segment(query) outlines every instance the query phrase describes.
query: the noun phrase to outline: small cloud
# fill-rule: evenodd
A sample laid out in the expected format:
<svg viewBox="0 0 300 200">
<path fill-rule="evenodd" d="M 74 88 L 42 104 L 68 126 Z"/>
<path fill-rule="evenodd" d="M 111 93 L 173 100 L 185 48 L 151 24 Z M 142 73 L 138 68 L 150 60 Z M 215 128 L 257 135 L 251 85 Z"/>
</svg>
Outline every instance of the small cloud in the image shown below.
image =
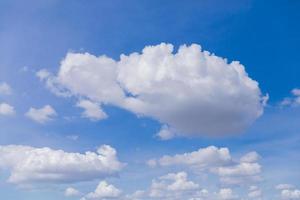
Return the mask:
<svg viewBox="0 0 300 200">
<path fill-rule="evenodd" d="M 239 197 L 235 194 L 233 193 L 232 189 L 228 188 L 224 188 L 220 189 L 220 190 L 218 194 L 220 200 L 229 200 L 238 199 Z"/>
<path fill-rule="evenodd" d="M 45 80 L 46 79 L 51 75 L 49 71 L 45 69 L 42 69 L 40 70 L 36 73 L 36 75 L 40 80 Z"/>
<path fill-rule="evenodd" d="M 168 140 L 173 138 L 177 135 L 172 131 L 171 131 L 169 127 L 165 125 L 164 125 L 156 135 L 156 136 L 162 140 Z"/>
<path fill-rule="evenodd" d="M 67 139 L 75 141 L 79 139 L 79 136 L 77 135 L 69 135 L 65 137 L 67 138 Z"/>
<path fill-rule="evenodd" d="M 281 191 L 281 198 L 285 200 L 300 200 L 300 190 L 296 189 L 293 190 L 289 189 L 285 189 Z"/>
<path fill-rule="evenodd" d="M 288 184 L 278 184 L 275 188 L 278 190 L 291 189 L 295 188 L 294 187 L 294 185 Z"/>
<path fill-rule="evenodd" d="M 0 103 L 0 115 L 11 116 L 15 114 L 15 111 L 14 107 L 6 103 Z"/>
<path fill-rule="evenodd" d="M 249 188 L 248 197 L 251 199 L 260 199 L 262 196 L 262 190 L 256 186 L 250 186 Z"/>
<path fill-rule="evenodd" d="M 77 189 L 70 187 L 66 189 L 64 193 L 65 196 L 68 197 L 74 197 L 82 195 L 81 194 Z"/>
<path fill-rule="evenodd" d="M 164 199 L 179 199 L 178 197 L 182 197 L 180 199 L 184 199 L 184 194 L 188 193 L 192 193 L 200 189 L 198 184 L 193 182 L 193 181 L 188 180 L 188 175 L 186 172 L 182 171 L 181 172 L 175 173 L 170 173 L 153 180 L 149 191 L 149 196 L 153 198 Z"/>
<path fill-rule="evenodd" d="M 299 106 L 300 104 L 300 89 L 298 88 L 293 88 L 295 89 L 291 90 L 292 97 L 287 97 L 282 100 L 279 105 L 282 106 Z"/>
<path fill-rule="evenodd" d="M 12 90 L 10 86 L 5 82 L 1 82 L 3 83 L 0 83 L 0 95 L 8 95 L 12 94 Z"/>
<path fill-rule="evenodd" d="M 107 114 L 102 110 L 98 104 L 88 100 L 80 100 L 76 105 L 76 106 L 84 109 L 83 114 L 82 112 L 82 117 L 90 119 L 92 121 L 98 121 L 107 118 Z"/>
<path fill-rule="evenodd" d="M 259 160 L 260 156 L 257 152 L 253 151 L 254 152 L 250 152 L 246 154 L 240 158 L 240 161 L 246 163 L 250 163 L 257 162 Z"/>
<path fill-rule="evenodd" d="M 37 123 L 42 123 L 42 124 L 47 122 L 53 119 L 53 117 L 57 115 L 56 111 L 49 105 L 45 105 L 44 107 L 37 109 L 38 108 L 33 108 L 31 107 L 27 113 L 24 115 L 26 116 L 34 121 L 39 122 Z"/>
<path fill-rule="evenodd" d="M 109 184 L 105 181 L 101 181 L 98 185 L 94 192 L 91 192 L 87 194 L 84 198 L 85 199 L 112 199 L 120 197 L 121 193 L 121 190 L 120 190 L 113 185 Z"/>
<path fill-rule="evenodd" d="M 148 166 L 153 167 L 157 166 L 157 161 L 155 159 L 151 159 L 146 162 L 146 163 Z"/>
</svg>

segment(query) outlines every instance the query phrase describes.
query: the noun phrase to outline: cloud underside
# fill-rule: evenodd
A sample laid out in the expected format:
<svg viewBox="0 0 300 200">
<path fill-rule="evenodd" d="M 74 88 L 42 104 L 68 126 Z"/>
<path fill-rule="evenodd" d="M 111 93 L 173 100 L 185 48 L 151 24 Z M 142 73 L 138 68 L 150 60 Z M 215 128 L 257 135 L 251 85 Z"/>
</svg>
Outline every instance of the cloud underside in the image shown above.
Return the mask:
<svg viewBox="0 0 300 200">
<path fill-rule="evenodd" d="M 251 79 L 246 72 L 243 65 L 236 61 L 229 63 L 224 59 L 201 49 L 199 45 L 194 44 L 190 46 L 182 45 L 175 53 L 173 45 L 163 43 L 156 46 L 146 46 L 141 53 L 133 53 L 127 56 L 122 54 L 118 61 L 103 55 L 98 57 L 87 53 L 68 53 L 61 63 L 58 73 L 54 76 L 43 70 L 38 73 L 39 78 L 44 81 L 49 89 L 56 94 L 62 96 L 76 96 L 79 100 L 86 99 L 100 106 L 106 104 L 120 107 L 141 116 L 151 117 L 168 127 L 170 132 L 163 132 L 166 140 L 175 136 L 198 136 L 202 135 L 215 136 L 220 136 L 242 132 L 262 114 L 265 99 L 262 95 L 257 82 Z M 91 116 L 97 119 L 106 118 L 106 113 L 99 107 L 96 113 L 86 111 L 83 115 L 87 117 Z M 81 105 L 87 110 L 91 106 Z"/>
</svg>

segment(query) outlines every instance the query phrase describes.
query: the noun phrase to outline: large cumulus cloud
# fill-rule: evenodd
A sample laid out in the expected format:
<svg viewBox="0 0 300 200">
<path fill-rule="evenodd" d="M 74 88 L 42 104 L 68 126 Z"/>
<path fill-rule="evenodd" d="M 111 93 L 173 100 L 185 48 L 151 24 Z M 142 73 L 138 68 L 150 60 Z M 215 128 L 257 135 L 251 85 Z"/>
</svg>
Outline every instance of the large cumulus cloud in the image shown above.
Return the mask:
<svg viewBox="0 0 300 200">
<path fill-rule="evenodd" d="M 208 135 L 217 136 L 242 132 L 263 113 L 264 100 L 257 82 L 249 77 L 244 68 L 238 61 L 229 62 L 223 58 L 202 50 L 200 46 L 195 44 L 189 46 L 183 45 L 175 52 L 173 45 L 164 43 L 154 46 L 146 46 L 141 53 L 135 52 L 129 55 L 121 55 L 118 61 L 103 55 L 98 57 L 87 53 L 68 53 L 61 63 L 57 75 L 40 76 L 51 90 L 59 95 L 85 98 L 101 105 L 106 104 L 117 106 L 128 110 L 139 115 L 151 117 L 158 120 L 168 128 L 168 138 L 177 135 L 191 136 Z"/>
</svg>

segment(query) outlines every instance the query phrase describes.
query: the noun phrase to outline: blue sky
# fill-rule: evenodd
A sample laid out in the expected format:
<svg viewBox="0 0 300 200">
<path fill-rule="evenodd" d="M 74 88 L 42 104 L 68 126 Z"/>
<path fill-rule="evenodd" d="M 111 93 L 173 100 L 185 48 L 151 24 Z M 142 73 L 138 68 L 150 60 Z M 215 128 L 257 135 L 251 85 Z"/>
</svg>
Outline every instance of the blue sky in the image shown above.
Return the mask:
<svg viewBox="0 0 300 200">
<path fill-rule="evenodd" d="M 0 195 L 6 199 L 108 199 L 112 198 L 127 199 L 193 199 L 229 199 L 300 199 L 300 166 L 299 147 L 300 113 L 299 51 L 300 39 L 299 14 L 300 2 L 295 0 L 281 1 L 235 0 L 229 1 L 218 0 L 188 1 L 86 1 L 54 0 L 4 1 L 0 2 L 0 121 L 0 162 Z M 54 163 L 51 170 L 44 166 L 51 166 L 50 157 L 56 158 L 56 150 L 61 149 L 66 157 L 73 158 L 75 152 L 84 156 L 86 151 L 96 152 L 98 147 L 105 144 L 117 150 L 117 158 L 108 155 L 108 159 L 121 163 L 113 172 L 111 168 L 85 169 L 96 163 L 82 164 L 83 160 L 78 159 L 73 171 L 59 171 L 66 165 Z M 193 85 L 181 91 L 195 74 L 179 70 L 190 65 L 200 70 L 204 66 L 217 70 L 205 74 L 213 80 L 212 85 Z M 195 163 L 172 161 L 166 165 L 159 163 L 163 155 L 187 154 L 198 150 L 199 160 Z M 178 85 L 166 79 L 158 84 L 147 73 L 147 67 L 157 72 L 164 69 L 175 74 L 173 78 L 180 81 Z M 212 156 L 205 157 L 202 151 L 210 146 L 218 147 L 210 152 L 220 155 L 220 147 L 229 148 L 231 161 L 217 160 L 210 164 Z M 229 62 L 214 64 L 212 55 L 205 57 L 209 64 L 192 64 L 204 56 L 203 49 L 225 59 Z M 183 61 L 171 56 L 187 44 L 186 51 L 196 56 Z M 243 81 L 236 83 L 237 70 L 242 65 L 230 65 L 231 61 L 239 61 L 245 68 L 246 73 L 239 74 Z M 259 156 L 251 162 L 238 160 L 249 152 L 256 152 Z M 102 189 L 113 188 L 103 196 L 94 190 L 100 182 L 105 183 Z M 181 181 L 181 190 L 170 189 L 166 182 L 179 181 L 178 176 Z M 246 163 L 255 168 L 256 172 L 239 169 Z M 45 177 L 49 171 L 58 176 L 55 180 Z M 229 183 L 221 179 L 236 180 L 237 176 L 241 182 L 237 184 Z M 185 102 L 176 101 L 177 94 L 184 94 Z M 143 194 L 136 198 L 131 194 L 138 190 L 144 190 Z M 69 187 L 77 190 L 67 196 L 64 191 Z M 168 46 L 161 43 L 173 44 L 174 51 L 168 54 Z M 138 107 L 133 99 L 145 103 L 146 107 Z M 128 55 L 137 51 L 139 62 Z M 180 172 L 185 172 L 189 180 L 181 180 Z M 209 191 L 207 197 L 195 194 L 205 190 Z M 65 75 L 58 72 L 73 67 L 77 73 L 66 70 Z M 15 145 L 10 154 L 6 155 L 9 145 Z M 153 182 L 160 182 L 160 188 L 155 190 Z M 166 130 L 167 137 L 159 135 L 160 130 Z M 268 93 L 269 98 L 265 106 L 262 101 Z M 231 170 L 230 175 L 222 175 L 223 170 Z M 155 160 L 155 166 L 149 166 L 149 159 Z M 14 173 L 19 180 L 9 181 Z M 231 97 L 231 87 L 238 93 Z M 236 73 L 226 76 L 230 68 Z M 155 196 L 158 189 L 164 196 Z M 60 96 L 57 91 L 63 89 L 65 93 Z M 205 93 L 215 97 L 207 100 Z M 171 60 L 161 63 L 160 61 L 167 57 Z M 247 83 L 248 78 L 258 83 Z M 290 184 L 281 187 L 274 188 L 280 184 Z M 195 46 L 190 44 L 199 44 L 202 50 Z M 174 63 L 183 63 L 178 65 L 175 71 Z M 198 167 L 204 163 L 208 168 Z M 147 46 L 150 52 L 142 51 Z M 127 55 L 124 59 L 120 58 L 121 54 Z M 109 61 L 100 56 L 105 54 Z M 120 84 L 122 95 L 118 94 Z M 168 174 L 170 178 L 160 178 Z M 26 151 L 25 146 L 33 149 Z M 40 158 L 35 153 L 40 151 Z M 112 62 L 105 65 L 101 62 Z M 108 66 L 109 70 L 101 71 Z M 248 195 L 254 191 L 256 195 Z"/>
</svg>

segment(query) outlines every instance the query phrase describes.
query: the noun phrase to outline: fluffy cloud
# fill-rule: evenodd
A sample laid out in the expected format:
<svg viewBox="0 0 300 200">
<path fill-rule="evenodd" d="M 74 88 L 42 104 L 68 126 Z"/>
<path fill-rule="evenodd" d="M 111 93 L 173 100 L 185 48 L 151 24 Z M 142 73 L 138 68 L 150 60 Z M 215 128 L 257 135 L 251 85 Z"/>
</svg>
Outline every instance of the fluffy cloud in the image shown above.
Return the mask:
<svg viewBox="0 0 300 200">
<path fill-rule="evenodd" d="M 133 193 L 128 195 L 126 195 L 125 199 L 132 200 L 142 200 L 146 193 L 144 193 L 146 192 L 142 190 L 138 190 Z"/>
<path fill-rule="evenodd" d="M 64 193 L 65 196 L 68 197 L 74 197 L 82 195 L 81 194 L 79 191 L 74 188 L 70 187 L 66 189 Z"/>
<path fill-rule="evenodd" d="M 0 115 L 10 116 L 15 114 L 15 110 L 14 107 L 6 103 L 0 103 Z"/>
<path fill-rule="evenodd" d="M 43 69 L 41 70 L 39 70 L 36 74 L 36 75 L 40 80 L 44 80 L 48 78 L 49 78 L 50 74 L 47 70 Z"/>
<path fill-rule="evenodd" d="M 151 160 L 148 164 L 164 166 L 179 165 L 186 165 L 198 170 L 199 169 L 206 169 L 212 167 L 218 166 L 232 162 L 231 161 L 231 156 L 228 149 L 226 148 L 218 148 L 214 146 L 210 146 L 205 148 L 201 148 L 198 150 L 193 152 L 181 154 L 173 155 L 175 156 L 170 156 L 166 155 L 161 158 L 157 160 Z"/>
<path fill-rule="evenodd" d="M 226 166 L 218 167 L 217 170 L 213 170 L 215 173 L 219 175 L 221 182 L 228 184 L 235 184 L 233 185 L 255 182 L 263 180 L 260 176 L 261 170 L 261 166 L 257 163 L 241 163 L 234 165 L 230 166 Z"/>
<path fill-rule="evenodd" d="M 246 154 L 240 158 L 240 162 L 245 163 L 252 163 L 258 161 L 260 157 L 258 153 L 254 151 L 252 152 L 250 152 Z"/>
<path fill-rule="evenodd" d="M 291 91 L 292 97 L 288 97 L 284 98 L 282 102 L 279 104 L 282 106 L 299 106 L 300 104 L 300 89 L 298 88 L 296 88 Z"/>
<path fill-rule="evenodd" d="M 55 110 L 49 105 L 45 105 L 45 106 L 39 109 L 33 108 L 31 107 L 25 115 L 26 116 L 34 121 L 38 122 L 39 123 L 45 123 L 53 119 L 53 117 L 57 115 Z"/>
<path fill-rule="evenodd" d="M 163 126 L 162 126 L 160 130 L 156 135 L 158 137 L 162 140 L 168 140 L 174 137 L 175 135 L 174 131 L 171 131 L 169 127 L 165 125 Z"/>
<path fill-rule="evenodd" d="M 220 189 L 220 190 L 218 194 L 219 199 L 222 200 L 231 200 L 238 199 L 238 196 L 233 193 L 232 189 L 228 188 L 224 188 Z"/>
<path fill-rule="evenodd" d="M 0 146 L 0 168 L 8 170 L 11 173 L 7 181 L 16 184 L 29 184 L 38 182 L 41 183 L 60 183 L 71 182 L 86 181 L 109 176 L 113 176 L 123 168 L 124 164 L 118 161 L 116 150 L 106 144 L 102 146 L 95 152 L 86 152 L 85 154 L 77 153 L 69 153 L 62 150 L 54 150 L 46 147 L 44 148 L 36 148 L 28 146 L 14 145 L 7 146 Z"/>
<path fill-rule="evenodd" d="M 107 118 L 107 117 L 106 113 L 102 111 L 98 104 L 90 101 L 88 100 L 82 100 L 77 103 L 77 107 L 79 107 L 84 109 L 84 111 L 81 116 L 89 119 L 93 121 L 96 121 Z"/>
<path fill-rule="evenodd" d="M 139 190 L 131 194 L 127 195 L 119 199 L 138 200 L 149 199 L 153 199 L 162 200 L 160 199 L 169 200 L 180 200 L 184 199 L 195 200 L 201 200 L 208 199 L 209 192 L 205 189 L 201 189 L 199 185 L 192 181 L 188 180 L 188 176 L 186 172 L 182 171 L 177 173 L 170 173 L 166 175 L 153 179 L 149 189 L 145 190 Z"/>
<path fill-rule="evenodd" d="M 140 115 L 154 118 L 175 130 L 173 134 L 159 134 L 166 138 L 177 135 L 191 136 L 208 135 L 223 135 L 241 132 L 263 113 L 265 99 L 262 95 L 257 82 L 251 79 L 246 72 L 243 65 L 236 61 L 229 63 L 224 59 L 201 49 L 199 45 L 194 44 L 190 46 L 182 45 L 175 53 L 173 45 L 163 43 L 159 45 L 145 47 L 141 53 L 133 53 L 127 56 L 122 54 L 119 61 L 105 56 L 96 56 L 86 53 L 68 53 L 62 62 L 56 76 L 50 75 L 44 71 L 38 73 L 39 78 L 45 81 L 48 88 L 56 94 L 63 96 L 75 96 L 79 98 L 86 98 L 101 105 L 108 104 L 121 107 Z"/>
<path fill-rule="evenodd" d="M 284 200 L 300 200 L 300 190 L 297 189 L 293 190 L 285 189 L 281 191 L 281 198 Z"/>
<path fill-rule="evenodd" d="M 166 155 L 158 159 L 152 159 L 146 162 L 150 167 L 160 166 L 164 167 L 169 166 L 186 166 L 192 169 L 195 173 L 207 171 L 215 174 L 219 176 L 221 182 L 225 184 L 235 185 L 240 184 L 249 184 L 253 182 L 261 181 L 262 179 L 260 175 L 261 173 L 261 165 L 257 162 L 260 157 L 256 152 L 252 152 L 248 153 L 241 157 L 239 161 L 237 162 L 233 160 L 228 149 L 226 148 L 218 148 L 214 146 L 210 146 L 206 148 L 202 148 L 197 151 L 182 154 L 178 154 L 173 156 Z"/>
<path fill-rule="evenodd" d="M 1 82 L 0 85 L 0 95 L 10 95 L 12 93 L 12 89 L 11 88 L 7 83 L 3 82 Z"/>
<path fill-rule="evenodd" d="M 251 152 L 246 154 L 240 158 L 240 162 L 237 163 L 235 162 L 230 165 L 222 166 L 212 169 L 213 172 L 219 175 L 221 182 L 227 184 L 233 185 L 248 184 L 253 182 L 257 182 L 262 180 L 261 175 L 260 177 L 261 171 L 261 165 L 257 162 L 260 157 L 256 152 Z"/>
<path fill-rule="evenodd" d="M 109 184 L 105 181 L 101 181 L 98 185 L 94 192 L 89 193 L 82 198 L 81 200 L 91 199 L 93 200 L 97 200 L 114 199 L 120 197 L 121 193 L 121 190 L 120 190 L 114 186 L 110 184 Z"/>
<path fill-rule="evenodd" d="M 153 180 L 151 186 L 149 193 L 149 196 L 154 198 L 165 199 L 180 199 L 192 191 L 196 192 L 195 191 L 199 189 L 199 185 L 187 179 L 187 173 L 185 172 L 180 172 L 178 173 L 171 173 L 161 177 L 160 176 L 158 180 Z"/>
</svg>

